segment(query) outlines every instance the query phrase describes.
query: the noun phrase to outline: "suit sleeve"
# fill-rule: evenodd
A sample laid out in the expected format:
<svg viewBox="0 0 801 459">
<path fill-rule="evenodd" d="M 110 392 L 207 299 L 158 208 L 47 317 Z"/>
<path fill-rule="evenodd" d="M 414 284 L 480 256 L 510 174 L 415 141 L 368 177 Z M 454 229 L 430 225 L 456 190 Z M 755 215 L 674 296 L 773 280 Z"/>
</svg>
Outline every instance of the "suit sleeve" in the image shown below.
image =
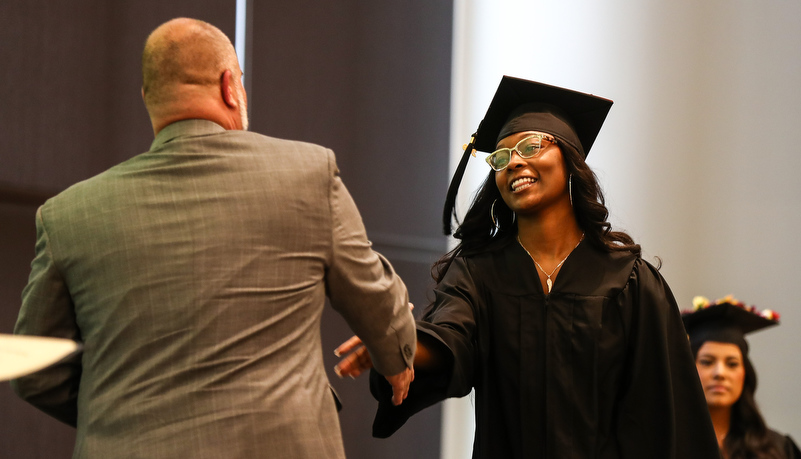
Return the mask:
<svg viewBox="0 0 801 459">
<path fill-rule="evenodd" d="M 685 330 L 681 321 L 679 309 L 669 288 L 659 273 L 647 263 L 640 260 L 627 287 L 622 294 L 622 303 L 627 312 L 627 351 L 626 376 L 617 419 L 617 441 L 623 458 L 647 457 L 669 459 L 719 459 L 719 453 L 716 438 Z"/>
<path fill-rule="evenodd" d="M 426 345 L 432 353 L 437 355 L 440 365 L 433 369 L 415 369 L 415 379 L 410 387 L 408 397 L 401 405 L 395 406 L 391 403 L 392 387 L 372 371 L 370 383 L 371 392 L 379 403 L 373 426 L 373 437 L 387 438 L 404 425 L 409 418 L 420 411 L 447 398 L 465 396 L 471 392 L 476 377 L 477 335 L 476 305 L 479 301 L 479 294 L 466 262 L 459 257 L 452 262 L 444 278 L 435 289 L 435 300 L 417 324 L 418 340 Z"/>
<path fill-rule="evenodd" d="M 332 226 L 332 247 L 326 275 L 327 294 L 334 309 L 342 315 L 352 329 L 364 342 L 370 354 L 375 369 L 384 375 L 395 375 L 412 366 L 416 345 L 416 336 L 413 316 L 408 305 L 408 294 L 405 286 L 390 264 L 383 256 L 372 250 L 360 215 L 352 198 L 343 184 L 334 160 L 333 153 L 329 152 L 330 188 L 329 197 Z"/>
<path fill-rule="evenodd" d="M 64 338 L 81 341 L 70 294 L 55 264 L 50 242 L 43 217 L 43 208 L 39 207 L 36 216 L 37 239 L 35 257 L 32 263 L 28 284 L 23 291 L 21 308 L 14 330 L 14 334 Z M 76 356 L 34 374 L 11 381 L 12 388 L 20 397 L 44 412 L 67 424 L 75 426 L 77 419 L 77 398 L 81 373 L 80 356 Z"/>
</svg>

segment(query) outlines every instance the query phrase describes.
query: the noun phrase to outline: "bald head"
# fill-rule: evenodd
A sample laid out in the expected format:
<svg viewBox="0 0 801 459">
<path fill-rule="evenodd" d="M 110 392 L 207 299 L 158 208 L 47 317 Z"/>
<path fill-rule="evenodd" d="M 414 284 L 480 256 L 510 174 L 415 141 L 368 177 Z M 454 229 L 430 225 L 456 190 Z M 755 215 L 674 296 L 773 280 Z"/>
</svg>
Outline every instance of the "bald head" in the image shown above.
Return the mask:
<svg viewBox="0 0 801 459">
<path fill-rule="evenodd" d="M 234 106 L 244 105 L 244 91 L 240 81 L 241 73 L 234 48 L 227 36 L 211 24 L 196 19 L 178 18 L 164 23 L 152 32 L 148 38 L 142 55 L 143 97 L 156 131 L 156 124 L 164 118 L 187 118 L 196 117 L 209 119 L 209 115 L 199 116 L 195 113 L 199 109 L 204 112 L 217 108 L 222 110 L 234 108 L 237 117 L 244 107 L 232 107 L 225 99 L 223 84 L 224 75 L 228 72 L 227 83 L 230 88 Z"/>
</svg>

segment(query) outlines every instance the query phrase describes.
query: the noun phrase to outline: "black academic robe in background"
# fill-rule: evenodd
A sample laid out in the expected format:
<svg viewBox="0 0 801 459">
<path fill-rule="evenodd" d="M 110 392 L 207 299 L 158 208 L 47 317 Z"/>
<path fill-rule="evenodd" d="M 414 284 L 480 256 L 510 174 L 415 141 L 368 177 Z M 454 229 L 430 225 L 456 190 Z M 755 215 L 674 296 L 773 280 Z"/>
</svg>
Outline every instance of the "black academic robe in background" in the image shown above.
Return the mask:
<svg viewBox="0 0 801 459">
<path fill-rule="evenodd" d="M 776 449 L 783 454 L 782 459 L 801 459 L 801 452 L 793 440 L 789 435 L 783 435 L 773 430 L 768 429 L 768 434 L 770 441 L 775 445 Z"/>
<path fill-rule="evenodd" d="M 391 388 L 375 371 L 371 376 L 371 390 L 380 403 L 373 428 L 375 437 L 387 437 L 396 431 L 411 415 L 445 398 L 464 396 L 475 388 L 476 426 L 473 458 L 547 458 L 718 459 L 717 443 L 679 310 L 666 282 L 650 264 L 629 253 L 605 253 L 582 241 L 561 268 L 550 294 L 544 295 L 535 264 L 515 239 L 500 243 L 483 254 L 454 260 L 442 282 L 435 288 L 435 300 L 417 324 L 419 341 L 434 347 L 446 360 L 437 373 L 418 370 L 408 398 L 397 408 L 390 403 Z"/>
</svg>

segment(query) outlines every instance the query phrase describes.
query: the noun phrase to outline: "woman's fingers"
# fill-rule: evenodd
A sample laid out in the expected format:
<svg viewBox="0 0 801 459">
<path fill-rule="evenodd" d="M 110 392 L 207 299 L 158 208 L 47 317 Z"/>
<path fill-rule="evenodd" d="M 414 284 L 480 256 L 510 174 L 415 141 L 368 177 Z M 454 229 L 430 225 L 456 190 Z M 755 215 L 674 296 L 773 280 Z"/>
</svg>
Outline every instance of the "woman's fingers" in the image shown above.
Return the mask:
<svg viewBox="0 0 801 459">
<path fill-rule="evenodd" d="M 334 354 L 338 357 L 349 352 L 350 352 L 358 346 L 362 344 L 361 340 L 358 336 L 354 335 L 349 339 L 347 340 L 334 350 Z"/>
<path fill-rule="evenodd" d="M 363 372 L 372 368 L 372 363 L 368 350 L 359 342 L 354 349 L 341 359 L 339 363 L 335 366 L 334 370 L 337 375 L 341 377 L 350 376 L 348 377 L 354 378 L 363 373 Z"/>
</svg>

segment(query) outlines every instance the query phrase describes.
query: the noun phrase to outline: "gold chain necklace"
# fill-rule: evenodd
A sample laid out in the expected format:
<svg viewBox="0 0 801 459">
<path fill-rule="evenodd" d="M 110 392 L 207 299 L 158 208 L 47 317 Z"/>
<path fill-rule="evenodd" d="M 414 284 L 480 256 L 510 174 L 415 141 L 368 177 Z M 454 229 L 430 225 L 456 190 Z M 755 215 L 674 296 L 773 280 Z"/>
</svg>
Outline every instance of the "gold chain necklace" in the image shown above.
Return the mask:
<svg viewBox="0 0 801 459">
<path fill-rule="evenodd" d="M 522 243 L 518 234 L 517 237 L 518 242 L 530 257 L 537 267 L 541 272 L 547 276 L 546 283 L 548 290 L 550 294 L 553 284 L 551 277 L 562 265 L 572 253 L 578 246 L 584 238 L 584 231 L 579 240 L 576 245 L 556 266 L 551 272 L 550 274 L 546 273 L 544 269 L 540 265 L 534 258 Z"/>
</svg>

